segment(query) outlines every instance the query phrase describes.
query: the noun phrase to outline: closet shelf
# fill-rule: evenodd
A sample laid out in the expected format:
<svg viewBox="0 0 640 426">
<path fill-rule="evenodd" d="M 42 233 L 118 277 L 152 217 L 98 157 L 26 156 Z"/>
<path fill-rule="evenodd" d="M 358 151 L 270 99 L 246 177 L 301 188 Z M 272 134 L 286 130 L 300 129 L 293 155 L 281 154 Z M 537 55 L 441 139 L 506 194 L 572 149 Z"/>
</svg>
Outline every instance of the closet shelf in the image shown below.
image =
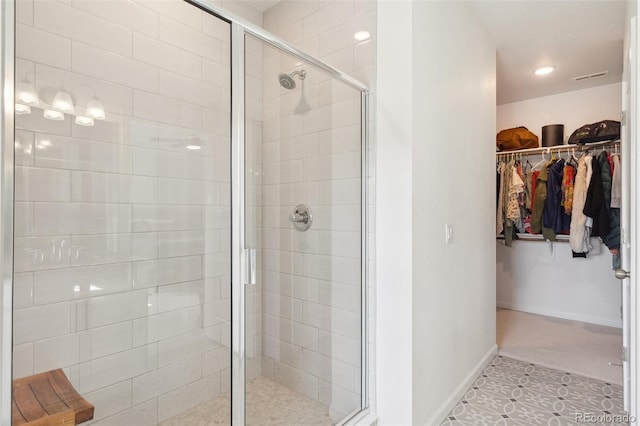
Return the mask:
<svg viewBox="0 0 640 426">
<path fill-rule="evenodd" d="M 546 241 L 542 234 L 517 233 L 518 239 L 513 241 Z M 569 242 L 569 235 L 556 235 L 556 242 Z M 497 235 L 496 238 L 498 240 L 504 240 L 504 235 Z"/>
<path fill-rule="evenodd" d="M 514 154 L 533 154 L 540 153 L 563 152 L 569 150 L 585 151 L 593 148 L 597 148 L 615 145 L 620 143 L 619 139 L 615 140 L 611 140 L 580 145 L 573 144 L 569 145 L 558 145 L 550 147 L 543 147 L 526 149 L 507 151 L 496 151 L 496 156 L 506 156 Z"/>
</svg>

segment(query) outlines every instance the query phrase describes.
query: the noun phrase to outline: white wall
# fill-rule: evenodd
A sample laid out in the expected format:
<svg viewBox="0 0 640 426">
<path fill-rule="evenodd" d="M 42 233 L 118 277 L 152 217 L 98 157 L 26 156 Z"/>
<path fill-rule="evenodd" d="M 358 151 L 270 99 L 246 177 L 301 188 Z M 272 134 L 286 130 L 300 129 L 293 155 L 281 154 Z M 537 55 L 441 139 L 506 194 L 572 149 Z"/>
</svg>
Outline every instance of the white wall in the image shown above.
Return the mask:
<svg viewBox="0 0 640 426">
<path fill-rule="evenodd" d="M 412 383 L 413 379 L 412 352 L 412 186 L 412 95 L 412 3 L 407 1 L 397 2 L 379 1 L 377 5 L 378 27 L 376 109 L 376 273 L 377 293 L 376 316 L 377 332 L 376 341 L 380 343 L 377 348 L 376 394 L 377 398 L 376 409 L 381 424 L 408 425 L 413 424 L 412 407 L 413 400 Z"/>
<path fill-rule="evenodd" d="M 611 257 L 605 245 L 601 246 L 601 253 L 587 258 L 572 258 L 570 246 L 565 242 L 554 243 L 553 253 L 548 243 L 541 241 L 517 241 L 509 248 L 497 241 L 496 246 L 497 259 L 496 286 L 497 306 L 532 313 L 616 327 L 622 327 L 620 314 L 621 300 L 621 290 L 620 281 L 615 278 L 611 266 Z"/>
<path fill-rule="evenodd" d="M 622 83 L 618 83 L 569 92 L 501 105 L 497 106 L 497 131 L 518 126 L 525 126 L 539 137 L 540 144 L 542 144 L 542 127 L 551 124 L 564 124 L 564 141 L 566 142 L 573 131 L 583 125 L 606 119 L 620 121 Z"/>
<path fill-rule="evenodd" d="M 602 246 L 601 253 L 584 259 L 572 257 L 570 248 L 566 242 L 555 243 L 555 253 L 551 257 L 549 246 L 543 242 L 528 242 L 518 241 L 510 248 L 497 243 L 497 306 L 535 313 L 617 327 L 621 327 L 620 308 L 621 303 L 620 281 L 614 278 L 611 268 L 611 257 L 606 246 Z M 522 124 L 540 135 L 542 125 L 559 123 L 565 125 L 565 141 L 573 130 L 584 124 L 606 119 L 619 120 L 621 108 L 621 83 L 501 105 L 497 109 L 498 130 Z"/>
<path fill-rule="evenodd" d="M 487 196 L 487 189 L 495 186 L 494 153 L 476 141 L 493 140 L 495 135 L 495 47 L 462 2 L 380 2 L 378 6 L 377 191 L 377 227 L 378 341 L 385 342 L 378 347 L 378 410 L 381 424 L 437 424 L 480 368 L 495 352 L 495 256 L 493 250 L 482 249 L 493 245 L 494 199 Z M 444 243 L 444 223 L 454 224 L 454 241 L 448 245 Z"/>
<path fill-rule="evenodd" d="M 495 290 L 494 251 L 484 249 L 492 245 L 495 201 L 491 194 L 495 186 L 494 155 L 481 141 L 493 140 L 495 133 L 495 46 L 463 2 L 415 2 L 413 9 L 413 167 L 413 302 L 413 424 L 434 424 L 447 409 L 460 384 L 469 380 L 468 376 L 495 347 Z M 453 242 L 445 244 L 445 223 L 454 225 Z"/>
</svg>

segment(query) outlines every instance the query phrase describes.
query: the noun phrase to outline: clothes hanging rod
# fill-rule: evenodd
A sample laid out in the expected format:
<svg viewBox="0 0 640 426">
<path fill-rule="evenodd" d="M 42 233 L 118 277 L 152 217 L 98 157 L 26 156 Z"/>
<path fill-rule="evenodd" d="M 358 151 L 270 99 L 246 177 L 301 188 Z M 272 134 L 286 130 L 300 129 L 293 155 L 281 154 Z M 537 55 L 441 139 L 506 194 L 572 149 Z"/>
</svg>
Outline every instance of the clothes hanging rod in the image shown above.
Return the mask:
<svg viewBox="0 0 640 426">
<path fill-rule="evenodd" d="M 538 234 L 517 233 L 518 238 L 512 241 L 535 241 L 539 242 L 543 241 L 547 241 L 542 234 Z M 569 242 L 569 235 L 562 234 L 558 234 L 556 237 L 556 241 L 552 242 Z M 503 240 L 505 239 L 504 235 L 497 235 L 495 240 Z"/>
<path fill-rule="evenodd" d="M 573 150 L 582 151 L 587 151 L 593 148 L 597 148 L 615 145 L 620 143 L 619 139 L 615 140 L 611 140 L 586 144 L 557 145 L 552 147 L 546 147 L 523 149 L 519 150 L 503 151 L 496 152 L 497 156 L 520 154 L 530 154 L 543 153 L 560 152 Z"/>
</svg>

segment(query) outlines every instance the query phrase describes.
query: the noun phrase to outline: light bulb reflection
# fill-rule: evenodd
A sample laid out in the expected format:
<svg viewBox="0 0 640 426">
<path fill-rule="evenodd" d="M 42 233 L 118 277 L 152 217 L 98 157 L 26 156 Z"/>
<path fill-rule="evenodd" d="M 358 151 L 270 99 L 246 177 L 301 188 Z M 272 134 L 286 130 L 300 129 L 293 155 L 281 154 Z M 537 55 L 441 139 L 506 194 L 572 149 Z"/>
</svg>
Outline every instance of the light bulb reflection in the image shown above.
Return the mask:
<svg viewBox="0 0 640 426">
<path fill-rule="evenodd" d="M 64 113 L 68 113 L 72 114 L 75 110 L 72 99 L 70 94 L 64 91 L 58 91 L 55 96 L 52 105 L 53 109 Z"/>
<path fill-rule="evenodd" d="M 76 116 L 75 121 L 76 124 L 80 126 L 94 126 L 94 122 L 93 118 L 88 117 L 84 116 Z"/>
<path fill-rule="evenodd" d="M 36 144 L 37 149 L 44 150 L 51 146 L 51 142 L 48 140 L 38 140 Z"/>
<path fill-rule="evenodd" d="M 106 118 L 105 111 L 104 107 L 97 97 L 94 97 L 88 102 L 86 110 L 86 116 L 94 119 L 103 120 Z"/>
<path fill-rule="evenodd" d="M 369 39 L 371 36 L 369 32 L 365 31 L 359 31 L 354 34 L 354 39 L 358 40 L 359 41 L 363 41 Z"/>
<path fill-rule="evenodd" d="M 61 112 L 48 109 L 44 111 L 43 116 L 43 117 L 47 119 L 56 121 L 60 121 L 64 120 L 64 114 Z"/>
<path fill-rule="evenodd" d="M 16 85 L 16 98 L 19 103 L 29 106 L 35 106 L 39 105 L 39 99 L 36 92 L 34 84 L 25 79 Z"/>
<path fill-rule="evenodd" d="M 24 115 L 31 114 L 31 108 L 30 106 L 17 103 L 16 105 L 15 103 L 15 114 L 18 115 Z"/>
</svg>

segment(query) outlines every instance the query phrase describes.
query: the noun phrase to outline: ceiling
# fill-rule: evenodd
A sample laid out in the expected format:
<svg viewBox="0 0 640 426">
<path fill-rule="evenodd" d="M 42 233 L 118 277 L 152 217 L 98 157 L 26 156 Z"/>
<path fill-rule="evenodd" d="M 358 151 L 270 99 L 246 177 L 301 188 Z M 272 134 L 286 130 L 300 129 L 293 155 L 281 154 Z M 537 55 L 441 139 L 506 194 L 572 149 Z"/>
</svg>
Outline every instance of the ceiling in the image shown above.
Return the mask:
<svg viewBox="0 0 640 426">
<path fill-rule="evenodd" d="M 518 1 L 480 1 L 469 1 L 474 13 L 495 41 L 497 48 L 497 105 L 619 82 L 622 76 L 623 41 L 626 3 L 622 1 L 601 0 L 597 1 Z M 552 65 L 557 67 L 553 73 L 545 76 L 536 76 L 532 70 L 545 65 Z M 608 70 L 608 76 L 575 82 L 572 78 L 596 73 Z"/>
<path fill-rule="evenodd" d="M 497 105 L 620 82 L 622 75 L 623 41 L 626 2 L 617 0 L 469 0 L 473 12 L 495 41 L 497 49 Z M 277 4 L 280 0 L 240 0 L 260 13 Z M 546 76 L 535 76 L 532 70 L 545 65 L 555 65 L 557 70 Z M 597 73 L 608 70 L 607 76 L 575 82 L 572 78 Z"/>
</svg>

